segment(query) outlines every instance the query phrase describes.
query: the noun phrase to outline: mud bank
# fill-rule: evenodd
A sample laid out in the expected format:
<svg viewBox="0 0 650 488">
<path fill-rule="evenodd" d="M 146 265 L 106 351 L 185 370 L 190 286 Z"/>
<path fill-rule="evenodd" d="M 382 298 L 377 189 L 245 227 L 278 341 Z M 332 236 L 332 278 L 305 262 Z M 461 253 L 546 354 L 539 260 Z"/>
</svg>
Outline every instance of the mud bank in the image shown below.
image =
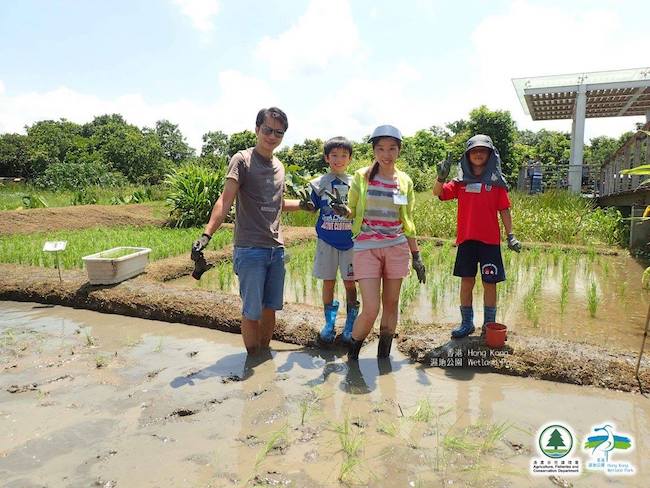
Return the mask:
<svg viewBox="0 0 650 488">
<path fill-rule="evenodd" d="M 547 380 L 578 385 L 588 385 L 630 392 L 639 392 L 640 388 L 635 372 L 638 353 L 622 351 L 567 341 L 537 337 L 530 337 L 509 333 L 506 345 L 500 349 L 489 349 L 477 332 L 473 335 L 462 339 L 450 339 L 450 331 L 455 325 L 412 326 L 398 338 L 398 349 L 413 360 L 428 366 L 440 367 L 449 370 L 469 368 L 477 372 L 489 372 Z M 650 361 L 645 356 L 639 374 L 644 393 L 650 391 Z"/>
<path fill-rule="evenodd" d="M 66 207 L 0 211 L 0 235 L 17 234 L 27 234 L 63 230 L 81 229 L 101 226 L 105 227 L 163 225 L 166 219 L 154 215 L 155 207 L 141 204 L 131 204 L 129 205 L 89 205 Z"/>
<path fill-rule="evenodd" d="M 498 353 L 486 348 L 477 336 L 458 341 L 449 341 L 449 327 L 431 325 L 400 328 L 397 348 L 412 359 L 423 364 L 463 369 L 477 367 L 479 371 L 486 371 L 626 391 L 639 391 L 639 385 L 634 375 L 635 359 L 634 353 L 557 340 L 521 337 L 511 334 L 506 349 Z M 239 333 L 241 304 L 239 298 L 229 294 L 198 290 L 185 290 L 151 280 L 147 274 L 114 286 L 92 286 L 88 284 L 85 274 L 79 271 L 65 271 L 61 283 L 55 270 L 4 265 L 0 265 L 0 300 L 28 301 L 88 309 L 100 312 L 195 325 L 232 333 Z M 302 346 L 317 346 L 318 331 L 321 324 L 321 309 L 299 304 L 287 304 L 277 317 L 277 325 L 274 339 Z M 644 360 L 640 377 L 646 389 L 650 389 L 650 363 Z"/>
</svg>

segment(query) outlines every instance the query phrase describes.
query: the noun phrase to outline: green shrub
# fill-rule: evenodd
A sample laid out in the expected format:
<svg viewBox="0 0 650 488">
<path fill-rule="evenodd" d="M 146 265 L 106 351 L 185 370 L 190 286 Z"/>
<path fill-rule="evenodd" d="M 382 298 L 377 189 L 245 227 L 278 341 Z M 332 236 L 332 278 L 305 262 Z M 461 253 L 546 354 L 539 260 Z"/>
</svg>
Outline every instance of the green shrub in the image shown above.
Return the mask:
<svg viewBox="0 0 650 488">
<path fill-rule="evenodd" d="M 97 194 L 95 190 L 91 188 L 83 188 L 74 192 L 71 201 L 71 205 L 75 206 L 78 205 L 93 205 L 98 203 L 98 199 Z"/>
<path fill-rule="evenodd" d="M 126 185 L 127 181 L 122 173 L 114 171 L 109 171 L 109 168 L 102 162 L 96 159 L 89 159 L 78 162 L 58 162 L 50 164 L 36 181 L 37 186 L 53 190 L 74 190 L 91 186 L 100 186 L 105 187 Z"/>
<path fill-rule="evenodd" d="M 192 163 L 173 170 L 166 175 L 165 182 L 170 191 L 165 201 L 171 206 L 170 219 L 174 226 L 181 227 L 202 226 L 208 221 L 213 207 L 223 189 L 225 181 L 225 169 L 215 170 Z"/>
</svg>

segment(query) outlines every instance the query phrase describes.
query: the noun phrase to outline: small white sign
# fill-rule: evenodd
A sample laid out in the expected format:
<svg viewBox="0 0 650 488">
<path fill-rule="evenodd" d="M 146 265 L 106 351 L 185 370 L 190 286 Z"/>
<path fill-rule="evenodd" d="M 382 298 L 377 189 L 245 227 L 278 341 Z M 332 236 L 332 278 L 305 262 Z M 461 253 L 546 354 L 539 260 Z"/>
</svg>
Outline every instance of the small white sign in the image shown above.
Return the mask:
<svg viewBox="0 0 650 488">
<path fill-rule="evenodd" d="M 43 251 L 46 252 L 51 252 L 64 251 L 67 245 L 67 241 L 46 241 L 43 247 Z"/>
</svg>

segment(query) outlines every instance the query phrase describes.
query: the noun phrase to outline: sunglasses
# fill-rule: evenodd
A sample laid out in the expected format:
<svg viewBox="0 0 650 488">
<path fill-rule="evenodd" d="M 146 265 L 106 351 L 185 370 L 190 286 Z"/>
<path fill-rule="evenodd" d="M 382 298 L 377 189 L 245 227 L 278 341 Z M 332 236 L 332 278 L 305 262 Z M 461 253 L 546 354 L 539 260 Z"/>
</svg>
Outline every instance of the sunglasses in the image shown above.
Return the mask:
<svg viewBox="0 0 650 488">
<path fill-rule="evenodd" d="M 272 133 L 277 137 L 282 139 L 286 131 L 278 129 L 274 129 L 270 127 L 265 125 L 261 125 L 260 129 L 263 134 L 266 135 L 271 135 Z"/>
</svg>

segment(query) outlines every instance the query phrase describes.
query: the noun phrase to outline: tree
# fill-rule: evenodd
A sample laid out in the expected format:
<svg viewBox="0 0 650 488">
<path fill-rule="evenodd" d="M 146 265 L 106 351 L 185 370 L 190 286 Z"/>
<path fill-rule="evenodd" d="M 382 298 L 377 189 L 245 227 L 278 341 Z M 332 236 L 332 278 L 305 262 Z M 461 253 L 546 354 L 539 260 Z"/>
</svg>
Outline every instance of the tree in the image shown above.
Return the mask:
<svg viewBox="0 0 650 488">
<path fill-rule="evenodd" d="M 176 124 L 171 123 L 169 120 L 164 119 L 156 122 L 154 131 L 145 128 L 144 133 L 151 132 L 155 133 L 158 138 L 163 151 L 164 158 L 170 160 L 173 164 L 177 166 L 194 155 L 194 149 L 187 144 L 184 137 Z"/>
<path fill-rule="evenodd" d="M 0 137 L 0 176 L 11 176 L 15 177 L 26 176 L 29 163 L 28 146 L 28 141 L 27 136 L 18 134 L 2 134 Z"/>
<path fill-rule="evenodd" d="M 446 124 L 446 128 L 451 132 L 452 136 L 457 135 L 464 132 L 468 129 L 468 122 L 462 119 Z"/>
<path fill-rule="evenodd" d="M 29 162 L 26 171 L 26 176 L 35 177 L 43 173 L 47 166 L 56 162 L 63 163 L 66 159 L 68 152 L 78 150 L 83 138 L 81 126 L 61 118 L 59 121 L 47 120 L 37 122 L 27 128 Z"/>
<path fill-rule="evenodd" d="M 442 160 L 446 157 L 447 149 L 447 145 L 445 141 L 442 137 L 435 135 L 430 130 L 419 130 L 413 137 L 405 137 L 402 145 L 401 156 L 408 165 L 422 169 L 433 167 L 438 162 Z"/>
<path fill-rule="evenodd" d="M 511 155 L 516 134 L 516 125 L 511 116 L 510 112 L 501 110 L 491 111 L 484 105 L 471 110 L 469 120 L 467 124 L 467 128 L 472 136 L 476 134 L 485 134 L 491 137 L 501 156 L 503 173 L 507 175 L 511 174 L 514 164 Z"/>
<path fill-rule="evenodd" d="M 221 131 L 213 131 L 203 134 L 202 139 L 203 144 L 201 151 L 201 156 L 204 157 L 212 156 L 218 158 L 228 158 L 229 141 L 228 135 Z"/>
<path fill-rule="evenodd" d="M 85 128 L 86 133 L 90 134 L 90 145 L 93 150 L 99 152 L 103 161 L 109 169 L 118 171 L 125 175 L 130 181 L 138 183 L 155 183 L 161 180 L 171 161 L 165 158 L 163 150 L 157 135 L 149 130 L 145 135 L 137 126 L 128 124 L 121 116 L 115 114 L 111 116 L 99 116 Z"/>
<path fill-rule="evenodd" d="M 249 130 L 243 130 L 245 131 L 238 132 L 231 135 L 228 146 L 228 156 L 231 157 L 238 152 L 245 149 L 252 147 L 256 145 L 256 137 L 255 133 Z"/>
<path fill-rule="evenodd" d="M 551 434 L 551 435 L 547 444 L 547 448 L 550 447 L 554 448 L 554 450 L 558 450 L 559 447 L 566 447 L 564 441 L 560 432 L 556 429 L 554 429 L 554 430 Z"/>
<path fill-rule="evenodd" d="M 289 148 L 285 148 L 278 154 L 278 158 L 286 165 L 298 165 L 310 174 L 313 174 L 325 171 L 327 164 L 324 159 L 323 154 L 323 141 L 319 139 L 306 139 L 302 144 L 296 144 Z"/>
</svg>

